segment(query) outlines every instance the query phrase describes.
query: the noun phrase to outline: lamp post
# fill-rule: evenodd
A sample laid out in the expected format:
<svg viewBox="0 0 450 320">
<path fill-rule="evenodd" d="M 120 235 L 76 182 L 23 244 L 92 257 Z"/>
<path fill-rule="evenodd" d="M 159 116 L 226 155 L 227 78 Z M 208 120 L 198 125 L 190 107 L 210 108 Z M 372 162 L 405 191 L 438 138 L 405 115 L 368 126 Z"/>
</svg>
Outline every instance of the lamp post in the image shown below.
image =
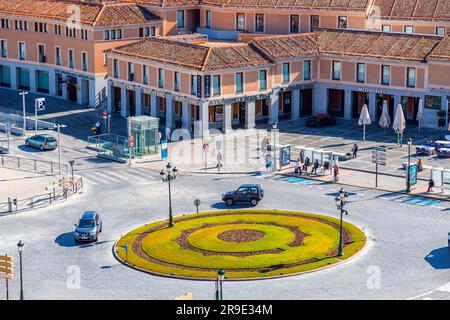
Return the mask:
<svg viewBox="0 0 450 320">
<path fill-rule="evenodd" d="M 218 276 L 216 280 L 216 300 L 223 300 L 223 283 L 225 275 L 225 271 L 224 269 L 220 269 L 219 271 L 218 269 Z"/>
<path fill-rule="evenodd" d="M 27 94 L 29 94 L 28 92 L 24 91 L 18 94 L 22 96 L 22 100 L 23 116 L 23 130 L 25 136 L 26 134 L 26 107 L 25 98 Z"/>
<path fill-rule="evenodd" d="M 23 285 L 22 268 L 22 255 L 24 244 L 22 240 L 21 239 L 17 245 L 20 259 L 20 300 L 24 300 L 23 295 Z"/>
<path fill-rule="evenodd" d="M 162 182 L 168 182 L 169 190 L 169 227 L 173 227 L 173 219 L 172 210 L 171 189 L 171 181 L 176 179 L 176 178 L 178 171 L 176 167 L 172 167 L 171 163 L 168 163 L 166 167 L 166 171 L 162 170 L 161 170 L 160 174 Z"/>
<path fill-rule="evenodd" d="M 410 170 L 411 160 L 411 150 L 412 142 L 413 144 L 412 138 L 408 138 L 408 142 L 407 140 L 408 146 L 408 158 L 407 175 L 407 188 L 406 192 L 409 193 L 411 192 Z"/>
<path fill-rule="evenodd" d="M 344 207 L 349 196 L 347 192 L 342 188 L 341 188 L 339 192 L 339 194 L 335 199 L 336 205 L 338 210 L 340 210 L 340 235 L 338 252 L 338 256 L 342 256 L 344 255 L 343 250 L 343 216 L 344 212 L 347 216 L 348 214 L 347 210 L 344 210 Z"/>
</svg>

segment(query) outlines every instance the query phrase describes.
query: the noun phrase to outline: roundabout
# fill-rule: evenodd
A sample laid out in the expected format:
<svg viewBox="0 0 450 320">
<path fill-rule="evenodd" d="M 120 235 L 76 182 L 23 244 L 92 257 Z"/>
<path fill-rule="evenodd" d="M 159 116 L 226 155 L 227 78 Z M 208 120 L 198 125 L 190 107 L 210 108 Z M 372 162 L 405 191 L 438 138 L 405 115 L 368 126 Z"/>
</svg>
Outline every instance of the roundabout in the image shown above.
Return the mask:
<svg viewBox="0 0 450 320">
<path fill-rule="evenodd" d="M 354 225 L 344 222 L 343 229 L 344 256 L 337 256 L 339 241 L 339 220 L 331 217 L 301 212 L 270 210 L 235 210 L 231 211 L 217 211 L 185 216 L 174 219 L 174 227 L 169 229 L 167 221 L 154 222 L 129 232 L 116 243 L 114 250 L 116 257 L 124 263 L 134 268 L 157 275 L 190 279 L 216 279 L 218 269 L 225 269 L 227 280 L 244 280 L 281 277 L 299 274 L 331 266 L 351 257 L 363 249 L 366 242 L 365 234 Z M 128 248 L 126 253 L 124 247 Z"/>
</svg>

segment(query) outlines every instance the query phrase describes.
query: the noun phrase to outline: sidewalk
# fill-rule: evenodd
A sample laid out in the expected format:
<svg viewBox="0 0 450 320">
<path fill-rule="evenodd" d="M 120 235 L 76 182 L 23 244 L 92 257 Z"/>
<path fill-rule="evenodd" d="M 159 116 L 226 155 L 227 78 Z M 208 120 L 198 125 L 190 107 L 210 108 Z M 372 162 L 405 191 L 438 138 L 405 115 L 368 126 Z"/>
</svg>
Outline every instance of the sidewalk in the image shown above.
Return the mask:
<svg viewBox="0 0 450 320">
<path fill-rule="evenodd" d="M 8 169 L 0 166 L 0 203 L 7 202 L 9 197 L 20 199 L 24 199 L 52 192 L 53 187 L 54 182 L 58 188 L 59 180 L 62 176 L 52 176 L 44 175 L 39 173 L 16 170 Z M 49 190 L 45 190 L 48 186 Z"/>
<path fill-rule="evenodd" d="M 380 190 L 388 192 L 401 193 L 405 193 L 406 185 L 406 181 L 404 177 L 399 177 L 391 175 L 378 175 L 378 188 L 375 187 L 375 174 L 373 173 L 344 169 L 341 168 L 338 184 L 362 188 L 366 188 Z M 442 194 L 438 188 L 434 188 L 434 192 L 427 194 L 428 185 L 428 181 L 418 180 L 418 184 L 412 188 L 410 195 L 418 196 L 442 200 L 445 201 L 450 201 L 450 190 L 446 190 Z M 324 182 L 329 182 L 334 183 L 332 175 L 321 176 L 319 175 L 312 175 L 309 173 L 304 173 L 300 176 L 294 173 L 294 169 L 290 168 L 279 172 L 277 174 L 293 176 Z"/>
</svg>

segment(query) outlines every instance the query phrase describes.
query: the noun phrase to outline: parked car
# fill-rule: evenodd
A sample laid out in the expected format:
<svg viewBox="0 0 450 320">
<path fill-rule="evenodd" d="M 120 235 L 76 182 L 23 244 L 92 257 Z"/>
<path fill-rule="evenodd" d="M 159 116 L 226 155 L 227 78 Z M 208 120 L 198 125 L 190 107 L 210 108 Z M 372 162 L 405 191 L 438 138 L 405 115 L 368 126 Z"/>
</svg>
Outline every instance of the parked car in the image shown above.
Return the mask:
<svg viewBox="0 0 450 320">
<path fill-rule="evenodd" d="M 448 234 L 448 247 L 450 250 L 450 231 Z"/>
<path fill-rule="evenodd" d="M 308 127 L 314 127 L 316 128 L 324 126 L 330 126 L 335 125 L 337 121 L 335 117 L 329 114 L 318 114 L 318 115 L 308 118 L 306 123 Z"/>
<path fill-rule="evenodd" d="M 41 134 L 39 135 L 35 135 L 26 139 L 25 142 L 28 147 L 32 147 L 40 149 L 41 151 L 48 150 L 52 150 L 57 148 L 58 144 L 58 142 L 56 138 L 50 135 L 45 134 Z"/>
<path fill-rule="evenodd" d="M 229 206 L 230 206 L 236 203 L 249 203 L 253 206 L 255 206 L 263 199 L 264 195 L 264 191 L 261 186 L 262 185 L 256 184 L 246 184 L 241 186 L 235 191 L 226 192 L 222 196 L 222 200 Z"/>
<path fill-rule="evenodd" d="M 86 211 L 81 217 L 78 224 L 75 224 L 75 229 L 74 234 L 75 242 L 86 241 L 94 241 L 94 242 L 98 240 L 98 236 L 102 231 L 102 221 L 99 215 L 96 211 Z"/>
</svg>

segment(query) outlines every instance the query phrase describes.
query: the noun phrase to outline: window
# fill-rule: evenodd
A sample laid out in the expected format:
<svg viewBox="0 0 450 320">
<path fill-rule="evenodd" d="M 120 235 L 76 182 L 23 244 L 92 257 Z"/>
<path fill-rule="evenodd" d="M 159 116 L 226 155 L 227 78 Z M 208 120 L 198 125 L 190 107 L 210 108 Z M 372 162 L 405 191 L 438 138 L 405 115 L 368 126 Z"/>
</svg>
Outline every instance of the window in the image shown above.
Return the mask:
<svg viewBox="0 0 450 320">
<path fill-rule="evenodd" d="M 7 58 L 8 55 L 7 42 L 6 40 L 1 40 L 0 43 L 0 47 L 1 57 Z"/>
<path fill-rule="evenodd" d="M 82 52 L 82 70 L 84 71 L 88 71 L 88 57 L 86 52 Z"/>
<path fill-rule="evenodd" d="M 119 78 L 119 61 L 116 59 L 114 59 L 113 67 L 114 77 L 115 78 Z"/>
<path fill-rule="evenodd" d="M 104 66 L 107 66 L 108 64 L 108 57 L 106 53 L 104 53 L 103 56 L 103 62 Z"/>
<path fill-rule="evenodd" d="M 407 68 L 407 87 L 414 88 L 416 85 L 416 69 L 414 68 Z"/>
<path fill-rule="evenodd" d="M 7 19 L 1 19 L 1 28 L 4 29 L 9 29 L 9 20 Z"/>
<path fill-rule="evenodd" d="M 178 72 L 174 72 L 174 91 L 180 91 L 180 73 Z"/>
<path fill-rule="evenodd" d="M 338 19 L 338 28 L 341 29 L 347 29 L 347 20 L 348 20 L 346 16 L 339 16 Z"/>
<path fill-rule="evenodd" d="M 332 79 L 335 80 L 341 80 L 341 62 L 337 61 L 333 61 L 332 66 L 333 64 Z"/>
<path fill-rule="evenodd" d="M 299 31 L 299 15 L 290 15 L 290 33 L 298 33 Z"/>
<path fill-rule="evenodd" d="M 283 63 L 282 72 L 283 70 L 283 83 L 289 82 L 290 80 L 290 64 L 288 63 Z"/>
<path fill-rule="evenodd" d="M 19 60 L 26 60 L 26 48 L 25 43 L 21 42 L 19 42 Z"/>
<path fill-rule="evenodd" d="M 57 65 L 61 65 L 61 49 L 60 47 L 56 47 L 55 58 L 55 64 Z"/>
<path fill-rule="evenodd" d="M 69 52 L 68 58 L 69 62 L 68 63 L 69 68 L 74 68 L 74 51 L 73 49 L 69 49 L 68 54 Z"/>
<path fill-rule="evenodd" d="M 197 77 L 196 75 L 192 75 L 191 78 L 191 95 L 192 95 L 196 96 L 197 94 Z"/>
<path fill-rule="evenodd" d="M 310 31 L 313 31 L 314 28 L 319 28 L 320 26 L 320 19 L 319 15 L 311 15 L 310 24 Z"/>
<path fill-rule="evenodd" d="M 45 47 L 44 45 L 40 44 L 38 46 L 38 60 L 40 63 L 44 63 L 46 62 Z"/>
<path fill-rule="evenodd" d="M 155 36 L 156 34 L 156 29 L 153 25 L 150 29 L 150 32 L 151 36 Z"/>
<path fill-rule="evenodd" d="M 142 79 L 143 83 L 144 84 L 148 84 L 149 78 L 149 67 L 146 65 L 144 65 L 143 68 L 143 73 L 142 71 L 143 77 Z"/>
<path fill-rule="evenodd" d="M 61 26 L 59 25 L 54 25 L 54 33 L 57 35 L 61 35 Z"/>
<path fill-rule="evenodd" d="M 123 30 L 119 29 L 117 31 L 116 29 L 117 39 L 122 39 L 122 31 Z"/>
<path fill-rule="evenodd" d="M 66 27 L 66 36 L 69 37 L 76 38 L 76 32 L 75 28 L 70 28 Z"/>
<path fill-rule="evenodd" d="M 244 91 L 243 86 L 243 73 L 236 73 L 235 77 L 235 81 L 236 93 L 242 93 Z"/>
<path fill-rule="evenodd" d="M 256 14 L 255 17 L 255 32 L 264 32 L 264 14 Z"/>
<path fill-rule="evenodd" d="M 260 70 L 259 73 L 259 89 L 262 90 L 266 90 L 267 88 L 267 71 L 265 70 Z"/>
<path fill-rule="evenodd" d="M 109 40 L 110 38 L 110 34 L 109 30 L 105 30 L 104 33 L 104 40 Z"/>
<path fill-rule="evenodd" d="M 86 40 L 88 39 L 88 34 L 87 30 L 82 29 L 80 30 L 81 38 L 81 39 Z"/>
<path fill-rule="evenodd" d="M 245 14 L 243 13 L 237 13 L 236 16 L 236 30 L 239 31 L 245 31 Z"/>
<path fill-rule="evenodd" d="M 178 10 L 177 13 L 177 27 L 179 28 L 183 28 L 185 27 L 184 14 L 184 10 Z"/>
<path fill-rule="evenodd" d="M 164 88 L 164 70 L 161 68 L 159 68 L 158 71 L 158 87 L 160 88 Z"/>
<path fill-rule="evenodd" d="M 128 81 L 134 81 L 134 63 L 128 62 Z"/>
<path fill-rule="evenodd" d="M 390 83 L 390 67 L 388 66 L 383 65 L 382 68 L 382 76 L 381 83 L 384 85 L 389 85 Z"/>
<path fill-rule="evenodd" d="M 205 28 L 211 28 L 212 17 L 211 12 L 210 10 L 206 10 L 205 15 Z"/>
<path fill-rule="evenodd" d="M 443 36 L 444 36 L 446 32 L 445 31 L 445 27 L 436 27 L 436 35 Z"/>
<path fill-rule="evenodd" d="M 115 30 L 111 30 L 110 33 L 110 38 L 111 40 L 115 40 L 116 38 L 116 31 Z"/>
<path fill-rule="evenodd" d="M 365 81 L 365 76 L 366 68 L 365 64 L 362 63 L 358 63 L 357 66 L 357 82 L 364 83 Z"/>
<path fill-rule="evenodd" d="M 221 87 L 220 76 L 218 75 L 213 75 L 213 95 L 215 96 L 219 96 L 221 93 Z"/>
<path fill-rule="evenodd" d="M 404 32 L 408 34 L 413 34 L 414 32 L 413 26 L 405 26 L 404 28 Z"/>
<path fill-rule="evenodd" d="M 305 61 L 304 60 L 303 68 L 304 76 L 304 80 L 311 80 L 311 61 L 309 60 Z"/>
<path fill-rule="evenodd" d="M 391 32 L 391 26 L 389 25 L 383 25 L 382 27 L 382 31 L 385 32 Z"/>
</svg>

